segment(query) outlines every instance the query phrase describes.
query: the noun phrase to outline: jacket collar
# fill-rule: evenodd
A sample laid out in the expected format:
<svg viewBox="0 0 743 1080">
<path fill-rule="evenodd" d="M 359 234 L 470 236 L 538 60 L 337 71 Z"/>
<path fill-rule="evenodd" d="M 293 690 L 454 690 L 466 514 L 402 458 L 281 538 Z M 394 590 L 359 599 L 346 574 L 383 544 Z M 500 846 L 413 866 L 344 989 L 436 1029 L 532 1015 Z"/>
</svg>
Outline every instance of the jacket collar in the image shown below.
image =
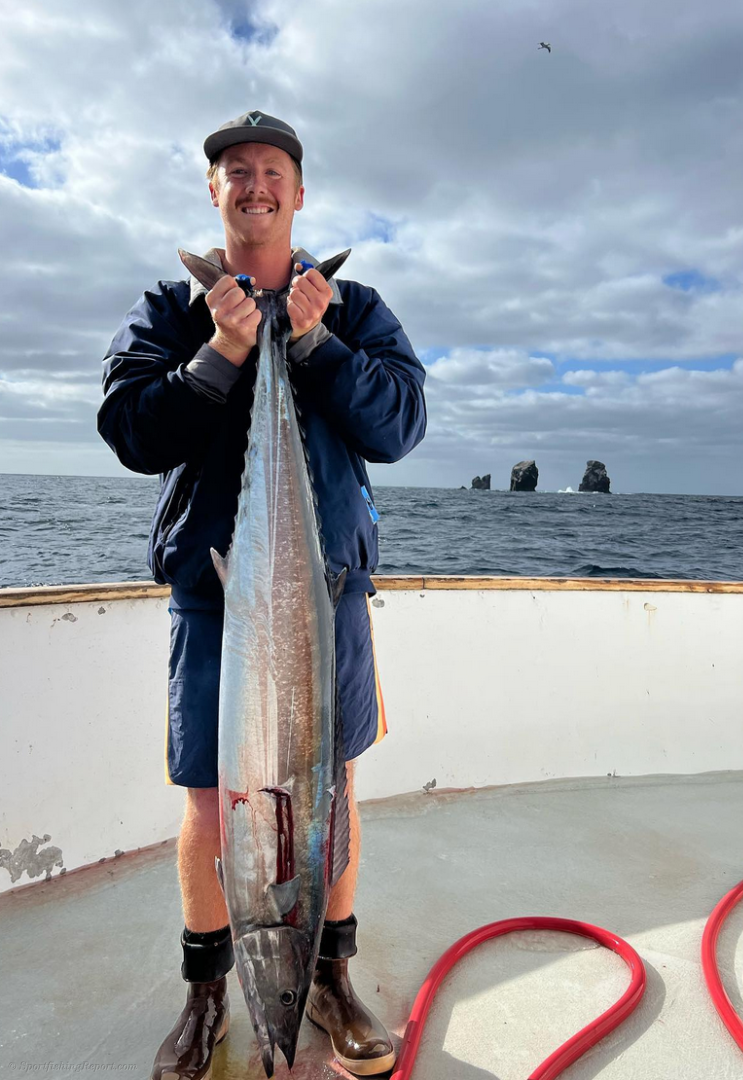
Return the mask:
<svg viewBox="0 0 743 1080">
<path fill-rule="evenodd" d="M 208 290 L 191 274 L 189 281 L 190 287 L 189 307 L 199 298 L 206 295 Z M 223 270 L 223 264 L 222 260 L 225 255 L 225 249 L 212 248 L 201 257 Z M 303 260 L 309 262 L 315 267 L 319 261 L 301 247 L 291 248 L 294 263 Z M 338 286 L 334 278 L 329 283 L 333 294 L 329 304 L 343 304 Z"/>
</svg>

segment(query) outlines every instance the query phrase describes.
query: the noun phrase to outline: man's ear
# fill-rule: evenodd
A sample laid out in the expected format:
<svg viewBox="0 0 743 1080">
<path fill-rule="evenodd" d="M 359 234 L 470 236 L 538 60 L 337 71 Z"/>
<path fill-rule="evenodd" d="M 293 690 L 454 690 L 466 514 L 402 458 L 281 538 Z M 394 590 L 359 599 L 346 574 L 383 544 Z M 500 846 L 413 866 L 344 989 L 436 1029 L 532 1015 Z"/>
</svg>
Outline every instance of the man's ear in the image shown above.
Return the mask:
<svg viewBox="0 0 743 1080">
<path fill-rule="evenodd" d="M 302 210 L 304 203 L 304 198 L 305 190 L 304 186 L 300 186 L 297 192 L 295 200 L 295 211 Z"/>
<path fill-rule="evenodd" d="M 218 191 L 212 181 L 209 181 L 209 191 L 212 204 L 215 207 L 219 207 L 219 198 Z"/>
</svg>

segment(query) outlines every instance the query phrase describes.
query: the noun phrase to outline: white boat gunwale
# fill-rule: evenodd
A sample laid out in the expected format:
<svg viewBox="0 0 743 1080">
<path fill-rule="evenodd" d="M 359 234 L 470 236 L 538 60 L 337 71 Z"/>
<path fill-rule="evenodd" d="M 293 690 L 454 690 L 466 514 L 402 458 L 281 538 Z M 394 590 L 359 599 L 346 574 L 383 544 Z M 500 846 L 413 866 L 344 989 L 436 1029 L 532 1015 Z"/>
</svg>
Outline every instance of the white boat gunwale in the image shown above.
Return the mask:
<svg viewBox="0 0 743 1080">
<path fill-rule="evenodd" d="M 679 579 L 574 578 L 568 577 L 515 577 L 452 575 L 375 575 L 372 579 L 377 589 L 384 591 L 477 590 L 527 591 L 644 592 L 665 592 L 723 594 L 743 594 L 743 582 L 736 581 Z M 0 607 L 22 607 L 40 605 L 162 598 L 170 596 L 170 586 L 143 581 L 139 582 L 122 582 L 0 588 Z"/>
</svg>

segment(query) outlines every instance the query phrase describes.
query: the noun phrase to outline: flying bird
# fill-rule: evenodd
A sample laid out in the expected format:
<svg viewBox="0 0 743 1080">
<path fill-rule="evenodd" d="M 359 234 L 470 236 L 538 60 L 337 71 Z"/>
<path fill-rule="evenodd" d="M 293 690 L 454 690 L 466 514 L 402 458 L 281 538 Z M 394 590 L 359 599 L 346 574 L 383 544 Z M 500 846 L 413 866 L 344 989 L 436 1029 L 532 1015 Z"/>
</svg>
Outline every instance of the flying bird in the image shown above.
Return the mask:
<svg viewBox="0 0 743 1080">
<path fill-rule="evenodd" d="M 547 49 L 551 54 L 551 47 L 550 43 L 540 42 L 539 46 L 538 51 L 541 49 Z"/>
</svg>

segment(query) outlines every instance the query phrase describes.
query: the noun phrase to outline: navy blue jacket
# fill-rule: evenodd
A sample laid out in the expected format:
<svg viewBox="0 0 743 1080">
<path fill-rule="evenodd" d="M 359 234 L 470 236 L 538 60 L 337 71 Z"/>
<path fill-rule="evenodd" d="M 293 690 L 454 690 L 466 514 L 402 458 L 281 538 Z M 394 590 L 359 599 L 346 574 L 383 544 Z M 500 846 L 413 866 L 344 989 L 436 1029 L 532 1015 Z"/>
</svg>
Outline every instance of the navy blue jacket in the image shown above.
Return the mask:
<svg viewBox="0 0 743 1080">
<path fill-rule="evenodd" d="M 126 316 L 104 359 L 104 399 L 98 415 L 98 430 L 124 466 L 138 473 L 164 475 L 151 530 L 147 562 L 157 582 L 171 585 L 173 608 L 215 608 L 223 605 L 222 589 L 212 564 L 210 546 L 224 555 L 232 536 L 247 443 L 258 349 L 253 349 L 223 403 L 196 388 L 183 370 L 214 333 L 214 325 L 203 295 L 190 303 L 189 280 L 160 282 L 144 294 Z M 301 363 L 289 364 L 298 408 L 301 413 L 329 565 L 334 572 L 349 567 L 345 590 L 375 592 L 370 577 L 378 562 L 377 529 L 365 462 L 395 462 L 414 448 L 425 435 L 424 370 L 400 324 L 373 289 L 352 281 L 337 281 L 343 303 L 330 305 L 322 321 L 332 334 Z"/>
</svg>

